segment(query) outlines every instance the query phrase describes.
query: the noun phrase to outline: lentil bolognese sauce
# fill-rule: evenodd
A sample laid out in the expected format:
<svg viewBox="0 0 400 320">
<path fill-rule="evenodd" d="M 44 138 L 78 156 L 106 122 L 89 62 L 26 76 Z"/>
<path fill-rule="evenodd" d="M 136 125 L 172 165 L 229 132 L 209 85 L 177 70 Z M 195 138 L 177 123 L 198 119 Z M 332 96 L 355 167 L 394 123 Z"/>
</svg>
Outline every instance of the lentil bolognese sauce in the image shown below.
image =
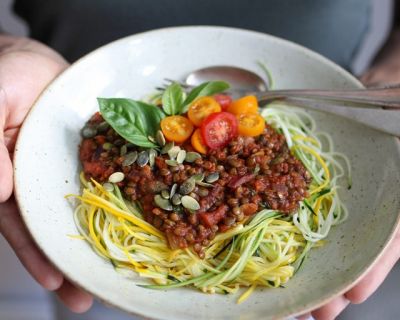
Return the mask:
<svg viewBox="0 0 400 320">
<path fill-rule="evenodd" d="M 308 252 L 328 235 L 330 228 L 346 219 L 347 211 L 337 193 L 339 179 L 347 173 L 350 178 L 350 164 L 345 156 L 335 151 L 329 135 L 316 133 L 314 120 L 304 111 L 280 105 L 260 109 L 255 96 L 247 96 L 234 100 L 222 92 L 227 91 L 229 84 L 219 81 L 205 83 L 186 93 L 177 83 L 173 83 L 148 103 L 127 99 L 98 99 L 100 112 L 96 112 L 87 122 L 81 132 L 82 139 L 78 150 L 83 169 L 81 176 L 83 188 L 82 194 L 73 196 L 80 201 L 73 216 L 82 238 L 88 241 L 99 255 L 111 261 L 117 270 L 131 270 L 155 283 L 142 285 L 153 289 L 192 286 L 206 292 L 233 293 L 243 286 L 249 288 L 238 301 L 244 301 L 257 286 L 277 287 L 288 281 L 301 266 Z M 323 149 L 321 139 L 327 140 L 327 149 Z"/>
</svg>

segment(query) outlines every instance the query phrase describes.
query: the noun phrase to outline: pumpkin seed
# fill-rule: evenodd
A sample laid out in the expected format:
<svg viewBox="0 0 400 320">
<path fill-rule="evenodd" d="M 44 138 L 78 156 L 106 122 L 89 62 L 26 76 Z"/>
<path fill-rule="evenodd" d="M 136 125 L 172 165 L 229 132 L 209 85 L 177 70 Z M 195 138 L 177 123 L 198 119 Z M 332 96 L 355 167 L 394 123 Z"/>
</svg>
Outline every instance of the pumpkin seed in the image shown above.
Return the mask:
<svg viewBox="0 0 400 320">
<path fill-rule="evenodd" d="M 108 181 L 111 183 L 118 183 L 124 180 L 124 176 L 125 177 L 124 173 L 120 172 L 115 172 L 109 176 Z"/>
<path fill-rule="evenodd" d="M 182 206 L 186 208 L 186 209 L 193 210 L 199 210 L 200 208 L 200 206 L 197 200 L 196 200 L 192 197 L 186 195 L 184 196 L 183 196 L 181 200 L 182 204 Z"/>
<path fill-rule="evenodd" d="M 96 128 L 93 127 L 89 125 L 87 125 L 81 130 L 81 134 L 83 138 L 94 138 L 92 137 L 96 136 L 97 132 Z"/>
<path fill-rule="evenodd" d="M 186 157 L 186 151 L 184 150 L 180 150 L 177 155 L 176 160 L 179 164 L 182 164 Z"/>
<path fill-rule="evenodd" d="M 204 173 L 200 173 L 195 175 L 194 175 L 190 178 L 193 178 L 196 182 L 197 183 L 203 180 L 204 178 Z"/>
<path fill-rule="evenodd" d="M 147 151 L 141 151 L 138 155 L 138 157 L 136 161 L 137 164 L 141 167 L 145 166 L 148 163 L 149 159 L 149 155 Z"/>
<path fill-rule="evenodd" d="M 187 194 L 188 194 L 194 190 L 196 183 L 196 182 L 193 178 L 189 178 L 183 183 L 181 185 L 179 189 L 179 193 L 184 195 Z"/>
<path fill-rule="evenodd" d="M 167 211 L 172 211 L 173 209 L 172 205 L 169 200 L 162 198 L 162 196 L 160 195 L 155 195 L 154 197 L 154 201 L 155 203 L 158 207 Z"/>
<path fill-rule="evenodd" d="M 177 161 L 175 160 L 168 159 L 164 161 L 166 162 L 165 163 L 170 166 L 174 166 L 174 167 L 179 165 Z"/>
<path fill-rule="evenodd" d="M 106 121 L 101 122 L 100 124 L 98 124 L 97 128 L 98 132 L 101 132 L 102 133 L 108 130 L 110 126 L 109 125 Z"/>
<path fill-rule="evenodd" d="M 166 144 L 165 145 L 162 149 L 161 152 L 161 154 L 167 154 L 169 150 L 171 150 L 174 146 L 174 142 L 170 142 Z"/>
<path fill-rule="evenodd" d="M 133 164 L 137 159 L 138 158 L 138 154 L 137 151 L 133 151 L 133 152 L 128 153 L 125 157 L 122 163 L 122 166 L 129 166 Z"/>
<path fill-rule="evenodd" d="M 200 181 L 196 181 L 196 184 L 200 185 L 198 186 L 209 187 L 213 187 L 214 185 L 212 184 Z"/>
<path fill-rule="evenodd" d="M 154 149 L 150 149 L 149 152 L 149 164 L 152 168 L 153 167 L 155 162 L 155 158 L 157 155 L 157 151 Z"/>
<path fill-rule="evenodd" d="M 258 173 L 260 170 L 260 166 L 257 164 L 253 172 L 254 174 L 258 174 Z"/>
<path fill-rule="evenodd" d="M 107 151 L 112 149 L 113 145 L 113 144 L 109 142 L 105 142 L 102 146 L 103 150 Z"/>
<path fill-rule="evenodd" d="M 154 143 L 156 143 L 156 141 L 154 137 L 150 136 L 148 136 L 148 140 Z"/>
<path fill-rule="evenodd" d="M 164 183 L 160 181 L 155 181 L 155 183 L 151 185 L 151 188 L 150 186 L 152 192 L 155 193 L 159 193 L 163 190 L 167 190 L 168 188 L 168 186 Z"/>
<path fill-rule="evenodd" d="M 171 188 L 170 193 L 170 198 L 172 198 L 176 192 L 178 186 L 179 185 L 175 183 Z"/>
<path fill-rule="evenodd" d="M 170 198 L 170 194 L 168 190 L 162 190 L 161 192 L 161 196 L 165 199 L 169 199 Z"/>
<path fill-rule="evenodd" d="M 208 183 L 212 183 L 218 180 L 219 178 L 219 173 L 217 172 L 216 172 L 209 174 L 205 179 L 206 182 Z"/>
<path fill-rule="evenodd" d="M 114 187 L 112 183 L 107 182 L 103 184 L 103 187 L 106 191 L 111 192 L 114 190 Z"/>
<path fill-rule="evenodd" d="M 181 204 L 181 200 L 182 196 L 180 194 L 176 193 L 175 193 L 172 198 L 171 200 L 173 205 L 175 205 L 176 206 Z"/>
<path fill-rule="evenodd" d="M 191 163 L 195 161 L 196 159 L 201 158 L 201 155 L 199 153 L 195 152 L 187 152 L 186 154 L 185 161 Z"/>
<path fill-rule="evenodd" d="M 164 135 L 161 130 L 158 130 L 156 134 L 156 141 L 159 145 L 163 147 L 164 145 L 165 147 L 166 141 Z"/>
<path fill-rule="evenodd" d="M 114 144 L 119 147 L 122 147 L 120 146 L 124 145 L 124 140 L 120 139 L 118 139 L 114 141 Z"/>
<path fill-rule="evenodd" d="M 172 159 L 176 159 L 176 158 L 178 154 L 181 149 L 179 146 L 173 146 L 168 152 L 168 154 L 171 160 Z"/>
<path fill-rule="evenodd" d="M 127 154 L 127 146 L 125 145 L 123 145 L 120 150 L 120 156 L 123 156 Z"/>
</svg>

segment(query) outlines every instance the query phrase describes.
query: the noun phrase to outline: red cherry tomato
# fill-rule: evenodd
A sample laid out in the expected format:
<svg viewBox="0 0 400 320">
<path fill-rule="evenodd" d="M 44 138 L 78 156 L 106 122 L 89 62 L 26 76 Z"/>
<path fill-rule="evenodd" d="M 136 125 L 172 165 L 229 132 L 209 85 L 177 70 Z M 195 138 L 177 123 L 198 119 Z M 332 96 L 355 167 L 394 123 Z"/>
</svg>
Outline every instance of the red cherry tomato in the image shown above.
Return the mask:
<svg viewBox="0 0 400 320">
<path fill-rule="evenodd" d="M 237 136 L 238 132 L 238 122 L 236 118 L 233 114 L 226 112 L 219 112 L 211 114 L 206 118 L 205 118 L 201 126 L 201 132 L 205 143 L 209 148 L 214 149 L 218 148 L 223 147 L 229 143 L 233 138 Z"/>
<path fill-rule="evenodd" d="M 223 111 L 226 111 L 228 107 L 229 107 L 232 102 L 232 98 L 230 96 L 223 94 L 217 94 L 212 97 L 220 104 L 220 105 Z"/>
</svg>

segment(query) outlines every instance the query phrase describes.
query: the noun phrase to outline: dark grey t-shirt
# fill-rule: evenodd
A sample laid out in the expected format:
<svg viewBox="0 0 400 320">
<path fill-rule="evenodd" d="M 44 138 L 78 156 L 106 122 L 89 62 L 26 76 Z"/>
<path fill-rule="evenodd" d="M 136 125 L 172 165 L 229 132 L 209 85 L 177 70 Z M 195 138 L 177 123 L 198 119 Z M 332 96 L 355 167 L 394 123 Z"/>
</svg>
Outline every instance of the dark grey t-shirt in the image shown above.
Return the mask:
<svg viewBox="0 0 400 320">
<path fill-rule="evenodd" d="M 240 0 L 191 0 L 41 0 L 15 0 L 15 11 L 28 22 L 32 37 L 37 39 L 51 46 L 63 54 L 70 62 L 88 52 L 106 43 L 121 37 L 152 29 L 180 25 L 217 25 L 230 26 L 255 30 L 271 34 L 297 42 L 321 53 L 344 67 L 348 68 L 355 53 L 365 34 L 368 27 L 370 11 L 370 1 L 366 0 Z"/>
</svg>

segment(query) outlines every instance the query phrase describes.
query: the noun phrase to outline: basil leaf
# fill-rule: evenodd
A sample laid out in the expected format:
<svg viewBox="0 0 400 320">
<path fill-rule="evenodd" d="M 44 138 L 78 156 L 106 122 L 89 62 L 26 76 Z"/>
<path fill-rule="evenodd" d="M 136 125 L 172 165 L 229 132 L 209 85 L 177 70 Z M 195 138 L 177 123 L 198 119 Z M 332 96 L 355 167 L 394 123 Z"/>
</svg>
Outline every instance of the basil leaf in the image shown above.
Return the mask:
<svg viewBox="0 0 400 320">
<path fill-rule="evenodd" d="M 154 137 L 157 131 L 160 127 L 160 122 L 165 116 L 161 109 L 155 106 L 138 101 L 129 99 L 117 98 L 105 99 L 107 98 L 98 98 L 99 107 L 102 115 L 105 120 L 117 133 L 128 141 L 138 146 L 151 148 L 158 146 L 147 138 L 150 136 Z"/>
<path fill-rule="evenodd" d="M 187 112 L 188 109 L 190 104 L 196 99 L 203 96 L 207 96 L 212 95 L 225 91 L 230 87 L 228 83 L 223 81 L 209 81 L 211 82 L 206 82 L 192 89 L 183 103 L 183 108 L 182 113 Z"/>
<path fill-rule="evenodd" d="M 178 83 L 173 83 L 167 87 L 163 94 L 162 99 L 162 104 L 164 112 L 169 115 L 173 115 L 180 114 L 182 110 L 183 104 L 184 95 L 183 91 L 181 87 Z"/>
</svg>

